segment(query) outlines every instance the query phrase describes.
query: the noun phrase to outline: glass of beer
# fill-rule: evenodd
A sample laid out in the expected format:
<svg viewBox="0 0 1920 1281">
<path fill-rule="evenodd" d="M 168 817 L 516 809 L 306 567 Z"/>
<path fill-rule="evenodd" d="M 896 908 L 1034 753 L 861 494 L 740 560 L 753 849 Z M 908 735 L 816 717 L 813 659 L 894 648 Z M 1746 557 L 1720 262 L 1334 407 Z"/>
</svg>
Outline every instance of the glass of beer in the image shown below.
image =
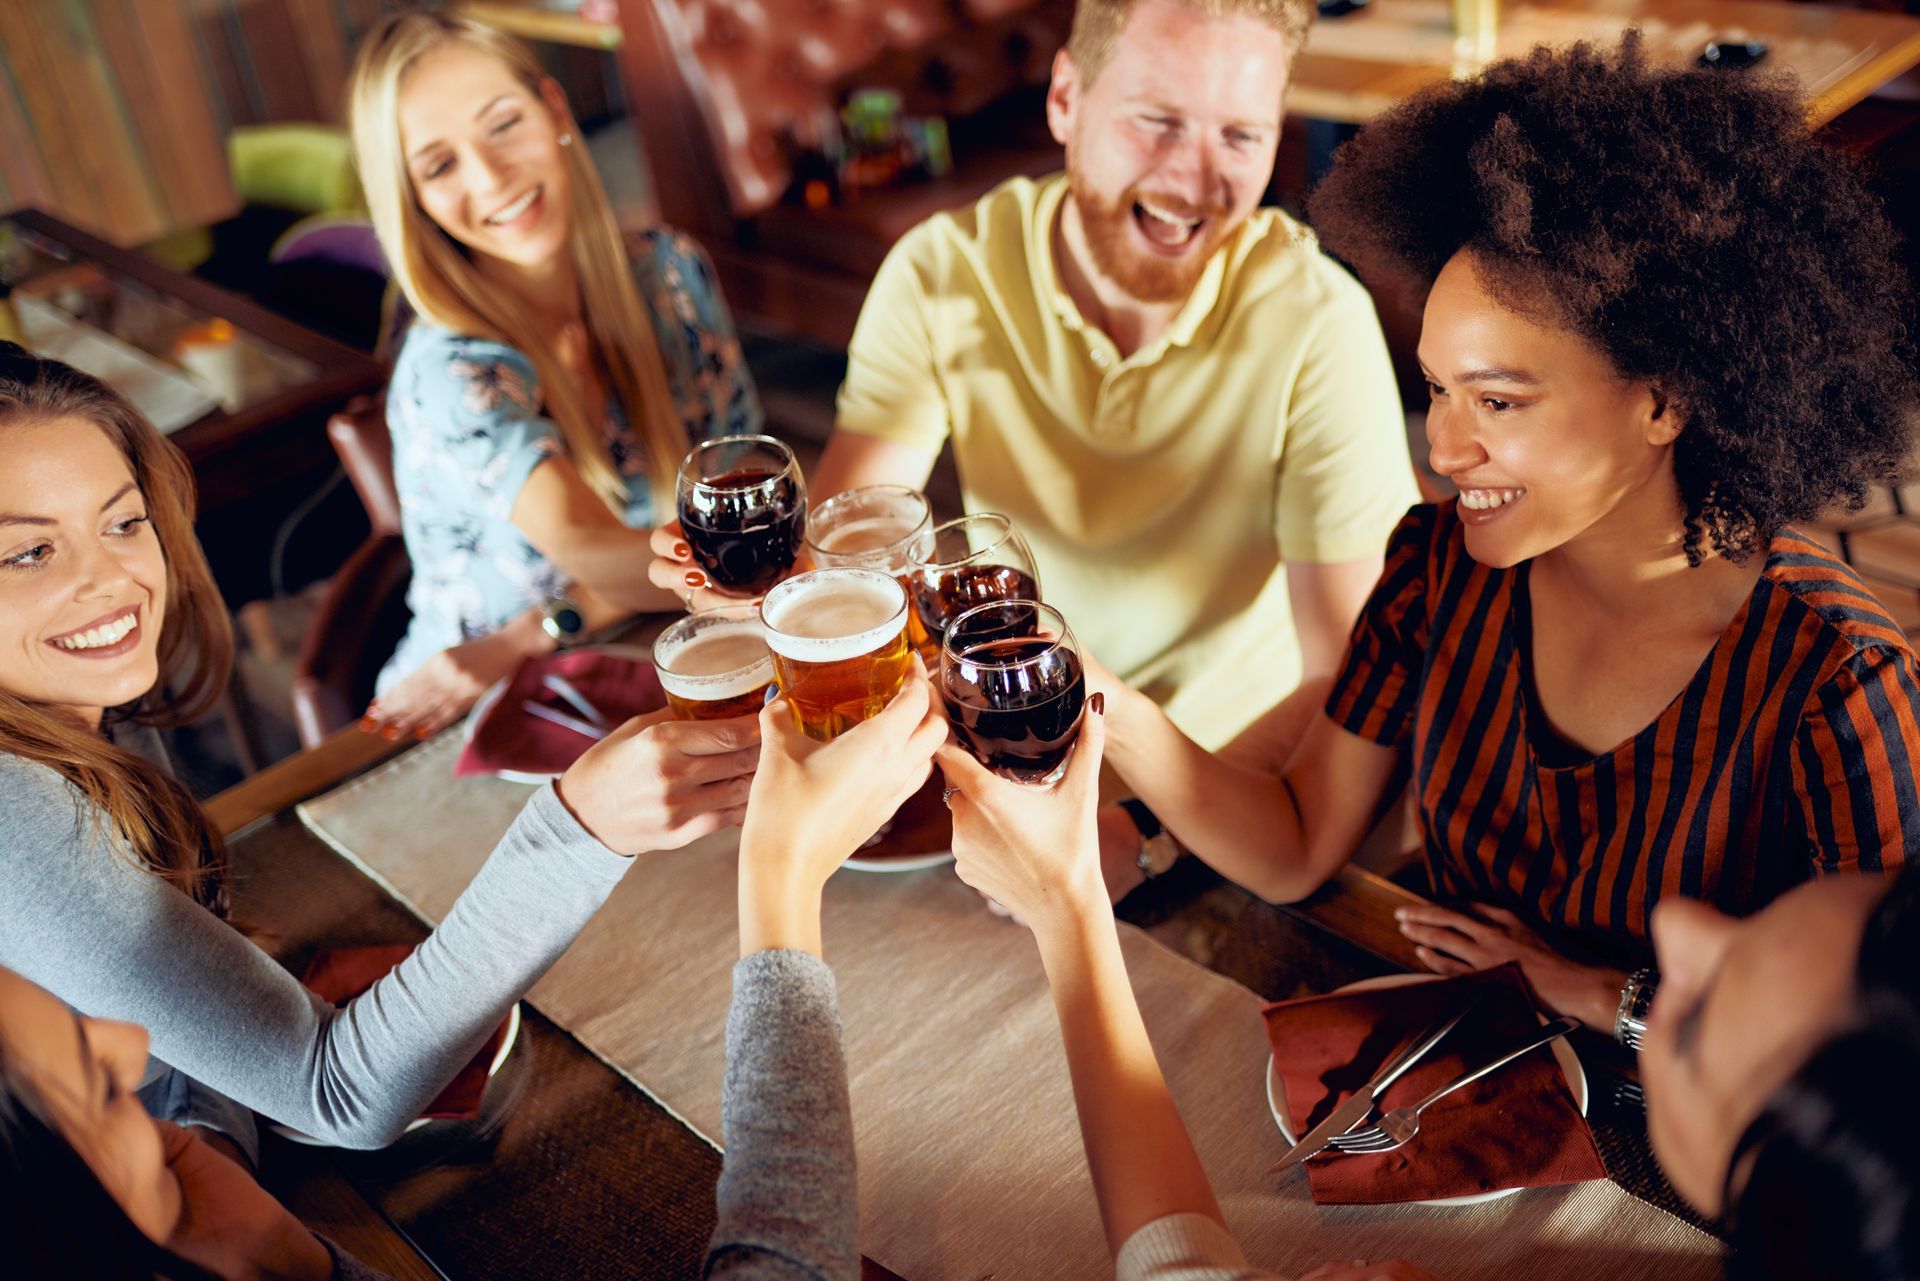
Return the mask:
<svg viewBox="0 0 1920 1281">
<path fill-rule="evenodd" d="M 898 576 L 906 571 L 913 542 L 931 528 L 931 511 L 924 493 L 901 486 L 877 485 L 848 490 L 814 507 L 807 523 L 807 544 L 815 568 L 849 567 L 868 568 Z"/>
<path fill-rule="evenodd" d="M 1031 550 L 1009 517 L 996 513 L 977 513 L 953 520 L 932 529 L 915 543 L 907 578 L 920 632 L 926 638 L 921 651 L 931 667 L 938 661 L 941 642 L 951 622 L 970 608 L 991 601 L 1013 599 L 1040 600 L 1039 576 Z"/>
<path fill-rule="evenodd" d="M 682 462 L 677 481 L 677 516 L 693 557 L 714 585 L 724 590 L 757 596 L 791 570 L 802 540 L 807 514 L 807 499 L 802 473 L 789 447 L 766 435 L 716 438 L 697 445 Z"/>
<path fill-rule="evenodd" d="M 661 633 L 653 647 L 654 665 L 674 717 L 683 720 L 722 719 L 757 713 L 766 701 L 766 694 L 774 679 L 772 657 L 756 604 L 741 604 L 700 611 L 676 620 Z"/>
<path fill-rule="evenodd" d="M 932 528 L 931 508 L 923 492 L 901 486 L 873 485 L 846 491 L 816 506 L 809 517 L 807 533 L 808 551 L 815 567 L 864 567 L 897 576 L 906 587 L 914 544 Z M 929 645 L 915 613 L 910 608 L 908 618 L 909 643 L 921 651 L 930 671 L 937 667 L 937 647 Z"/>
<path fill-rule="evenodd" d="M 805 572 L 784 580 L 767 593 L 760 607 L 778 683 L 790 704 L 799 730 L 824 742 L 881 711 L 903 686 L 911 654 L 906 633 L 908 606 L 903 588 L 892 575 L 861 568 L 831 568 Z"/>
<path fill-rule="evenodd" d="M 949 718 L 962 744 L 987 768 L 1019 783 L 1046 784 L 1061 776 L 1081 722 L 1085 700 L 1084 668 L 1071 630 L 1056 609 L 1032 600 L 1006 600 L 980 605 L 959 615 L 947 629 L 942 648 L 941 677 Z"/>
</svg>

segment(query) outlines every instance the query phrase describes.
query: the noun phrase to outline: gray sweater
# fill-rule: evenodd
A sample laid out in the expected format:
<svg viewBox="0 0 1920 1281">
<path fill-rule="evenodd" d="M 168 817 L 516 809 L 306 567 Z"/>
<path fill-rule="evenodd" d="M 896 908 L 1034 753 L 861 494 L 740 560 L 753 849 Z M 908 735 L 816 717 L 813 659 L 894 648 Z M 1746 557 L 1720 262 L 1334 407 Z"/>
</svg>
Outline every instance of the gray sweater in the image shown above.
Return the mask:
<svg viewBox="0 0 1920 1281">
<path fill-rule="evenodd" d="M 550 785 L 538 791 L 437 930 L 409 958 L 362 996 L 338 1008 L 314 996 L 261 950 L 171 885 L 136 867 L 83 797 L 53 771 L 16 757 L 0 756 L 0 961 L 88 1015 L 137 1023 L 149 1029 L 153 1056 L 262 1114 L 338 1146 L 370 1149 L 391 1142 L 475 1052 L 512 1004 L 551 966 L 606 898 L 633 860 L 607 850 L 573 818 Z"/>
</svg>

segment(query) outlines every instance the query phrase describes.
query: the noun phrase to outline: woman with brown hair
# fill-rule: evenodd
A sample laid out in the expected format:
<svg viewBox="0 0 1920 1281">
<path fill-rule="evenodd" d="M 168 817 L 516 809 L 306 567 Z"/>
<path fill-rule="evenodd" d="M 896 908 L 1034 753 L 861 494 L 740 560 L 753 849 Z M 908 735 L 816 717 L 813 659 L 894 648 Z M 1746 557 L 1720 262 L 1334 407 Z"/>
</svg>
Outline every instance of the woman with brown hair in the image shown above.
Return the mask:
<svg viewBox="0 0 1920 1281">
<path fill-rule="evenodd" d="M 340 1146 L 381 1146 L 414 1118 L 576 935 L 642 850 L 672 848 L 740 819 L 756 756 L 757 722 L 628 722 L 532 799 L 438 931 L 367 994 L 340 1008 L 318 999 L 223 920 L 225 868 L 221 839 L 187 791 L 168 774 L 156 728 L 192 718 L 225 683 L 233 654 L 228 625 L 192 529 L 192 476 L 178 453 L 122 398 L 89 376 L 0 343 L 0 881 L 0 961 L 87 1015 L 144 1024 L 154 1039 L 142 1095 L 164 1119 L 211 1125 L 251 1152 L 251 1120 L 213 1092 Z"/>
</svg>

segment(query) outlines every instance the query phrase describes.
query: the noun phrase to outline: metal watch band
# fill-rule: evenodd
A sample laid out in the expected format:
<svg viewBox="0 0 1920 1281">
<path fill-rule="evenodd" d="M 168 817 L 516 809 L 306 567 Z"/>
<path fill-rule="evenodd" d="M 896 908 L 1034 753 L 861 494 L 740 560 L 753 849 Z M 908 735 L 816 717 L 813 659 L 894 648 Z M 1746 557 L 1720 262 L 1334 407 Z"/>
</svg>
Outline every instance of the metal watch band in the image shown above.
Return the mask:
<svg viewBox="0 0 1920 1281">
<path fill-rule="evenodd" d="M 1648 1015 L 1659 981 L 1658 970 L 1645 968 L 1632 973 L 1623 986 L 1614 1029 L 1614 1039 L 1629 1049 L 1639 1050 L 1644 1043 Z"/>
</svg>

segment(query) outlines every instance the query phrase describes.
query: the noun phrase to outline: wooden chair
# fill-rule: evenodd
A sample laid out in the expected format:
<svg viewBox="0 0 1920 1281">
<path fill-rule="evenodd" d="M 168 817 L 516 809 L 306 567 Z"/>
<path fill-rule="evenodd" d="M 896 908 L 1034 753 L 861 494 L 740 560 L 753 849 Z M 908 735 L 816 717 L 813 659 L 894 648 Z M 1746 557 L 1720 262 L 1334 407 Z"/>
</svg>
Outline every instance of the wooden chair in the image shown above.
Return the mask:
<svg viewBox="0 0 1920 1281">
<path fill-rule="evenodd" d="M 381 397 L 360 397 L 329 421 L 328 434 L 373 526 L 370 535 L 334 575 L 304 639 L 295 667 L 292 695 L 297 730 L 304 746 L 313 747 L 331 732 L 357 720 L 371 700 L 376 676 L 405 632 L 410 617 L 404 602 L 412 571 L 401 534 L 399 502 L 393 478 L 391 445 Z"/>
</svg>

